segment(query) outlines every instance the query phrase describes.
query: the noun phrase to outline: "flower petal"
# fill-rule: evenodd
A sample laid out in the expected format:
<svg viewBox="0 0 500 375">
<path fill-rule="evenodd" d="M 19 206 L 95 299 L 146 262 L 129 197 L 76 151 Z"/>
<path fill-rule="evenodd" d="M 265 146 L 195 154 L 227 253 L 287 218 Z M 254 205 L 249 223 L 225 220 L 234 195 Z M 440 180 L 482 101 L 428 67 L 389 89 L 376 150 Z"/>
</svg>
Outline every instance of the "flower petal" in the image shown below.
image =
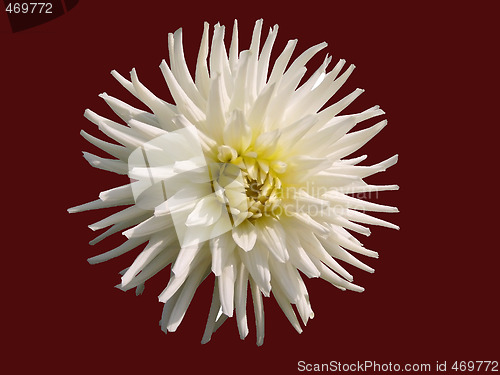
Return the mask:
<svg viewBox="0 0 500 375">
<path fill-rule="evenodd" d="M 249 251 L 253 249 L 257 239 L 257 231 L 254 225 L 247 220 L 244 220 L 239 226 L 233 227 L 232 232 L 232 237 L 238 246 L 245 251 Z"/>
<path fill-rule="evenodd" d="M 188 216 L 185 225 L 189 227 L 194 226 L 208 226 L 213 224 L 220 218 L 222 210 L 222 205 L 217 199 L 215 195 L 209 195 L 199 200 L 193 210 Z"/>
<path fill-rule="evenodd" d="M 238 329 L 240 336 L 242 340 L 248 335 L 248 330 L 246 308 L 247 297 L 248 281 L 248 271 L 242 262 L 239 267 L 238 274 L 235 287 L 235 303 L 236 317 Z"/>
</svg>

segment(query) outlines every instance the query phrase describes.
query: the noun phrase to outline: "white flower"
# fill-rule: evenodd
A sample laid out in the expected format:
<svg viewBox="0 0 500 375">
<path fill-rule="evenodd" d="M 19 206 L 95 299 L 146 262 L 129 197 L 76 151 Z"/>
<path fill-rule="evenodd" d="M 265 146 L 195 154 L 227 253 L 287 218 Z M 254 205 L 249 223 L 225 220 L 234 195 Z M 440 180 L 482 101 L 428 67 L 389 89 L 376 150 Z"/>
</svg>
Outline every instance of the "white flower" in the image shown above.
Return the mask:
<svg viewBox="0 0 500 375">
<path fill-rule="evenodd" d="M 269 58 L 279 27 L 272 27 L 261 49 L 260 42 L 262 23 L 260 19 L 255 26 L 249 50 L 239 52 L 236 21 L 228 54 L 224 42 L 225 26 L 215 25 L 209 55 L 209 25 L 205 24 L 194 79 L 190 75 L 184 58 L 181 28 L 168 37 L 170 66 L 163 60 L 160 67 L 175 103 L 170 104 L 157 97 L 140 82 L 133 68 L 130 82 L 114 70 L 111 74 L 132 94 L 148 106 L 152 113 L 137 109 L 105 93 L 100 95 L 126 125 L 120 124 L 87 110 L 84 115 L 117 144 L 101 140 L 82 131 L 83 137 L 115 158 L 111 159 L 83 153 L 91 166 L 130 177 L 131 183 L 100 193 L 98 200 L 69 209 L 73 212 L 124 205 L 128 207 L 89 226 L 93 230 L 108 229 L 94 240 L 92 245 L 120 230 L 128 239 L 115 249 L 89 259 L 92 264 L 113 258 L 146 244 L 131 266 L 124 271 L 120 288 L 141 293 L 146 280 L 171 264 L 169 283 L 159 296 L 164 308 L 160 324 L 163 331 L 175 331 L 181 322 L 198 286 L 212 272 L 215 276 L 213 298 L 202 342 L 208 342 L 213 332 L 229 317 L 235 315 L 241 339 L 247 336 L 247 290 L 250 285 L 255 315 L 258 345 L 263 344 L 264 332 L 263 296 L 273 295 L 295 329 L 300 333 L 302 329 L 292 307 L 296 307 L 304 326 L 313 315 L 302 273 L 310 278 L 320 277 L 340 289 L 361 292 L 363 288 L 352 283 L 353 278 L 337 259 L 370 272 L 374 270 L 354 257 L 352 252 L 375 258 L 377 253 L 364 247 L 350 232 L 370 235 L 369 229 L 359 223 L 379 225 L 398 229 L 395 225 L 368 215 L 361 211 L 397 212 L 396 208 L 365 201 L 351 196 L 355 193 L 398 189 L 397 185 L 374 186 L 362 180 L 397 163 L 397 155 L 373 166 L 357 166 L 366 156 L 344 159 L 360 148 L 386 125 L 386 120 L 359 131 L 350 131 L 359 122 L 384 114 L 378 106 L 350 115 L 337 115 L 363 92 L 360 88 L 325 109 L 325 104 L 345 82 L 354 69 L 353 64 L 342 72 L 345 61 L 341 60 L 329 71 L 330 56 L 303 84 L 299 85 L 306 71 L 305 64 L 327 44 L 312 46 L 289 64 L 297 40 L 290 40 L 273 65 Z"/>
</svg>

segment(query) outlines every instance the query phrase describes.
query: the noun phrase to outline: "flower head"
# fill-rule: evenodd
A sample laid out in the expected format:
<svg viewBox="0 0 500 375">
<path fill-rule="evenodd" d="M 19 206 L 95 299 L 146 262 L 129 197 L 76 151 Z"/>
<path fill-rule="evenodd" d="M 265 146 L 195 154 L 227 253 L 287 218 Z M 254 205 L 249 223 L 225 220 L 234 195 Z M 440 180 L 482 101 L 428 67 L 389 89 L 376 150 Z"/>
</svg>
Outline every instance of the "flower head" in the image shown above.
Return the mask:
<svg viewBox="0 0 500 375">
<path fill-rule="evenodd" d="M 224 42 L 225 27 L 216 24 L 209 49 L 209 25 L 205 24 L 194 78 L 190 75 L 184 57 L 181 28 L 168 36 L 170 66 L 163 60 L 160 67 L 175 104 L 162 101 L 144 86 L 133 68 L 129 81 L 114 70 L 113 75 L 128 91 L 148 106 L 152 112 L 137 109 L 107 94 L 100 95 L 125 124 L 114 122 L 87 109 L 84 115 L 115 143 L 109 143 L 81 131 L 88 141 L 115 158 L 111 159 L 83 153 L 91 166 L 130 177 L 130 183 L 100 193 L 98 200 L 69 209 L 73 212 L 124 205 L 129 206 L 89 226 L 93 231 L 110 227 L 91 244 L 121 230 L 127 238 L 123 245 L 88 260 L 97 264 L 145 245 L 131 266 L 123 272 L 120 288 L 141 293 L 147 280 L 171 264 L 170 279 L 158 298 L 164 305 L 160 328 L 165 331 L 175 331 L 181 322 L 198 286 L 212 272 L 215 276 L 213 298 L 202 343 L 209 341 L 212 334 L 227 318 L 235 315 L 241 339 L 247 336 L 247 292 L 250 285 L 257 327 L 257 344 L 262 345 L 264 336 L 263 296 L 274 297 L 295 329 L 300 333 L 302 329 L 293 309 L 294 304 L 304 325 L 313 314 L 303 276 L 324 279 L 340 289 L 361 292 L 363 288 L 352 283 L 353 278 L 338 260 L 373 273 L 372 268 L 358 260 L 352 253 L 377 258 L 377 253 L 364 247 L 350 232 L 370 235 L 363 223 L 398 228 L 392 224 L 368 215 L 362 211 L 398 212 L 396 208 L 365 201 L 351 195 L 355 193 L 398 189 L 396 185 L 374 186 L 362 180 L 397 163 L 397 155 L 372 166 L 358 166 L 367 156 L 346 159 L 386 126 L 386 120 L 359 131 L 351 131 L 359 122 L 385 114 L 378 106 L 350 115 L 338 114 L 364 91 L 358 89 L 325 109 L 325 104 L 345 82 L 354 69 L 353 64 L 342 72 L 345 63 L 342 59 L 328 72 L 331 56 L 302 84 L 307 62 L 327 44 L 322 43 L 308 49 L 290 63 L 297 41 L 290 41 L 273 64 L 269 58 L 279 27 L 272 27 L 261 49 L 260 43 L 262 23 L 260 19 L 255 26 L 249 50 L 239 52 L 236 21 L 228 54 Z"/>
</svg>

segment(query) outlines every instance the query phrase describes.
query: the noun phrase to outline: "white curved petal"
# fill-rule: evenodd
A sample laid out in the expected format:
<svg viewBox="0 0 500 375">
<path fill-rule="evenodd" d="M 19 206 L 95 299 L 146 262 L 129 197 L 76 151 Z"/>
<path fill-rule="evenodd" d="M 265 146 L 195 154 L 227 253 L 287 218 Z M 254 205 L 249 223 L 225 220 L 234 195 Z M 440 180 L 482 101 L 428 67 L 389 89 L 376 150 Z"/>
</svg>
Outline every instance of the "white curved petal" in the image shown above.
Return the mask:
<svg viewBox="0 0 500 375">
<path fill-rule="evenodd" d="M 248 334 L 247 316 L 246 311 L 248 287 L 248 271 L 242 262 L 239 267 L 238 274 L 235 287 L 235 305 L 237 324 L 240 337 L 243 340 Z"/>
<path fill-rule="evenodd" d="M 216 320 L 221 308 L 221 305 L 219 296 L 218 279 L 216 278 L 214 285 L 214 290 L 208 318 L 204 333 L 201 342 L 203 345 L 209 342 L 213 333 L 215 329 Z"/>
<path fill-rule="evenodd" d="M 264 333 L 265 329 L 264 322 L 264 311 L 261 291 L 255 282 L 250 278 L 250 283 L 253 301 L 254 307 L 255 318 L 257 334 L 257 341 L 256 339 L 257 346 L 262 346 L 264 341 Z"/>
<path fill-rule="evenodd" d="M 223 313 L 229 317 L 233 317 L 234 303 L 234 298 L 235 286 L 237 274 L 237 260 L 233 252 L 228 258 L 223 268 L 220 276 L 218 277 L 219 281 L 219 289 L 220 297 L 222 308 Z"/>
<path fill-rule="evenodd" d="M 246 220 L 236 227 L 232 228 L 232 236 L 237 245 L 242 249 L 246 251 L 249 251 L 253 249 L 257 239 L 257 233 L 254 225 L 247 220 Z"/>
<path fill-rule="evenodd" d="M 236 247 L 235 243 L 232 239 L 232 237 L 229 232 L 227 232 L 210 240 L 209 244 L 212 255 L 212 271 L 216 276 L 220 276 L 224 267 L 225 267 L 229 256 L 233 252 Z"/>
<path fill-rule="evenodd" d="M 188 216 L 185 225 L 189 227 L 192 226 L 208 226 L 213 224 L 220 218 L 222 211 L 223 205 L 220 203 L 215 195 L 210 195 L 199 200 L 193 210 Z"/>
</svg>

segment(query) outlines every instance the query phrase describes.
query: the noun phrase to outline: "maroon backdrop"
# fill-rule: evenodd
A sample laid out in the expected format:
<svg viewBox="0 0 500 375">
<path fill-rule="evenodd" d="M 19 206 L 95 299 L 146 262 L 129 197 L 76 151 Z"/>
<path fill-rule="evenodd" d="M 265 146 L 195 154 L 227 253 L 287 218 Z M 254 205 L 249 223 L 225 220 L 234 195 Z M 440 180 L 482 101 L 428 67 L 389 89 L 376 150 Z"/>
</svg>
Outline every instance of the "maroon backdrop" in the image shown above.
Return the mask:
<svg viewBox="0 0 500 375">
<path fill-rule="evenodd" d="M 493 55 L 488 51 L 494 47 L 492 9 L 438 6 L 431 2 L 288 2 L 175 2 L 82 0 L 67 13 L 39 26 L 13 33 L 3 9 L 0 16 L 3 168 L 4 217 L 2 271 L 4 278 L 3 317 L 8 364 L 21 373 L 72 373 L 82 371 L 119 374 L 148 373 L 298 373 L 297 362 L 347 362 L 371 360 L 381 363 L 431 363 L 460 360 L 498 360 L 498 315 L 498 250 L 488 213 L 497 211 L 494 176 L 498 169 L 486 164 L 499 159 L 490 147 L 498 120 L 487 87 L 495 87 Z M 169 98 L 158 64 L 167 56 L 167 34 L 183 26 L 186 57 L 193 72 L 204 21 L 227 25 L 229 37 L 234 17 L 240 21 L 240 48 L 248 48 L 255 19 L 264 18 L 264 30 L 279 23 L 274 59 L 289 39 L 299 38 L 296 54 L 314 44 L 327 40 L 329 47 L 308 65 L 313 71 L 328 53 L 358 66 L 336 99 L 358 87 L 367 90 L 349 110 L 362 110 L 378 103 L 386 112 L 389 125 L 358 154 L 369 154 L 368 163 L 376 163 L 398 152 L 401 161 L 393 168 L 368 180 L 374 183 L 398 183 L 400 191 L 380 193 L 373 201 L 399 206 L 400 214 L 377 215 L 401 225 L 401 231 L 375 227 L 363 243 L 380 253 L 380 260 L 366 259 L 376 271 L 373 275 L 350 267 L 356 282 L 367 289 L 364 293 L 342 292 L 321 280 L 306 280 L 315 316 L 298 336 L 273 300 L 265 299 L 266 335 L 264 347 L 256 347 L 254 325 L 246 341 L 240 341 L 234 319 L 228 320 L 207 345 L 199 345 L 211 300 L 212 279 L 207 280 L 198 291 L 178 332 L 165 336 L 158 327 L 162 306 L 156 299 L 168 279 L 165 272 L 148 284 L 142 297 L 112 287 L 120 282 L 118 272 L 134 260 L 132 255 L 91 267 L 85 259 L 109 249 L 121 241 L 120 234 L 93 247 L 86 243 L 96 235 L 86 226 L 104 216 L 105 211 L 68 215 L 66 208 L 97 198 L 99 192 L 125 182 L 124 178 L 91 168 L 81 156 L 81 150 L 97 151 L 79 136 L 80 128 L 98 136 L 97 128 L 82 117 L 86 107 L 112 118 L 112 113 L 97 95 L 102 92 L 136 103 L 109 73 L 113 68 L 125 75 L 135 66 L 142 81 L 157 95 Z"/>
</svg>

